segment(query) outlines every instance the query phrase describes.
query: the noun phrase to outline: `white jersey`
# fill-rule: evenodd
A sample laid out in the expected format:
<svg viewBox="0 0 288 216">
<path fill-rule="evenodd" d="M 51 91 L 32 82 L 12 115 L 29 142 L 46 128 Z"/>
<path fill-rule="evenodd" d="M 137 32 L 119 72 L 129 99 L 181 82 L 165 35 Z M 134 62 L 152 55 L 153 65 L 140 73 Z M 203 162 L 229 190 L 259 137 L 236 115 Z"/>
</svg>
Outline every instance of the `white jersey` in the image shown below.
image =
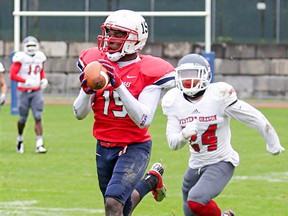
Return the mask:
<svg viewBox="0 0 288 216">
<path fill-rule="evenodd" d="M 46 60 L 47 59 L 45 54 L 41 51 L 37 51 L 35 55 L 33 56 L 31 56 L 22 51 L 19 51 L 15 53 L 12 59 L 13 62 L 20 62 L 22 65 L 18 74 L 20 76 L 26 80 L 27 79 L 31 79 L 36 81 L 39 85 L 40 87 L 40 78 L 41 80 L 40 73 L 43 68 L 43 64 Z M 24 84 L 25 83 L 19 82 L 18 83 L 18 87 L 25 87 Z"/>
<path fill-rule="evenodd" d="M 4 73 L 5 71 L 5 69 L 2 63 L 0 61 L 0 73 Z"/>
<path fill-rule="evenodd" d="M 272 126 L 262 113 L 247 103 L 237 99 L 236 93 L 231 85 L 223 82 L 219 82 L 210 84 L 202 97 L 197 101 L 189 102 L 178 88 L 171 89 L 164 97 L 162 101 L 162 106 L 163 112 L 168 118 L 166 133 L 168 143 L 170 148 L 176 150 L 183 147 L 187 142 L 182 133 L 182 129 L 186 127 L 187 123 L 195 121 L 198 132 L 196 136 L 192 136 L 189 141 L 191 155 L 189 161 L 189 166 L 193 169 L 197 169 L 207 165 L 216 163 L 220 161 L 225 161 L 230 162 L 235 166 L 239 166 L 239 154 L 231 147 L 230 116 L 241 122 L 257 130 L 266 141 L 266 148 L 271 154 L 276 155 L 285 150 L 281 145 L 277 134 Z"/>
<path fill-rule="evenodd" d="M 231 161 L 236 167 L 239 163 L 239 157 L 238 152 L 234 151 L 230 143 L 231 138 L 230 125 L 230 118 L 225 113 L 225 108 L 238 99 L 235 92 L 231 86 L 225 83 L 215 83 L 209 85 L 202 99 L 193 103 L 191 103 L 184 98 L 183 93 L 179 89 L 175 88 L 169 91 L 163 98 L 162 103 L 163 113 L 168 116 L 168 122 L 166 134 L 169 141 L 169 136 L 175 134 L 181 134 L 182 129 L 186 126 L 188 122 L 196 121 L 198 133 L 196 138 L 190 141 L 190 149 L 191 155 L 189 161 L 189 166 L 194 169 L 200 168 L 206 165 L 216 163 L 220 161 Z M 178 149 L 173 146 L 176 142 L 168 142 L 171 149 Z"/>
</svg>

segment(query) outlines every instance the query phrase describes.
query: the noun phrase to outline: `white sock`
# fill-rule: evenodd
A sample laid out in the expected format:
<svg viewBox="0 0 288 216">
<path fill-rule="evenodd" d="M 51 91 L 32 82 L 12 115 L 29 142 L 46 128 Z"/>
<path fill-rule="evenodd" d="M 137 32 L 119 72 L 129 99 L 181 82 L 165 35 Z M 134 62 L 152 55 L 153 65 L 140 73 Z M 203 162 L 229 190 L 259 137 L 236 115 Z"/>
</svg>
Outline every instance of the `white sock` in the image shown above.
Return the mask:
<svg viewBox="0 0 288 216">
<path fill-rule="evenodd" d="M 24 138 L 23 135 L 19 135 L 18 133 L 17 140 L 18 141 L 23 141 Z"/>
<path fill-rule="evenodd" d="M 36 147 L 44 146 L 43 145 L 43 137 L 41 136 L 36 136 Z"/>
</svg>

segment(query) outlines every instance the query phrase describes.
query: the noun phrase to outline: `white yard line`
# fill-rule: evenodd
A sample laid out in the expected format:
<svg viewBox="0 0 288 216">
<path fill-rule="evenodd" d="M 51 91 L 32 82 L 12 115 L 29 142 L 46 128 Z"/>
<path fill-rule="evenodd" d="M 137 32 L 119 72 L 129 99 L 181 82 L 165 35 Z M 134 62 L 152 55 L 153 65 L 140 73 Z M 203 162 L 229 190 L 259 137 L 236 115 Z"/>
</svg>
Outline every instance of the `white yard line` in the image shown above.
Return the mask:
<svg viewBox="0 0 288 216">
<path fill-rule="evenodd" d="M 234 176 L 233 175 L 232 180 L 262 180 L 270 182 L 287 182 L 288 180 L 288 172 L 275 172 L 271 173 L 268 173 L 263 175 L 247 176 Z"/>
<path fill-rule="evenodd" d="M 34 200 L 26 201 L 22 201 L 16 200 L 18 201 L 6 202 L 0 202 L 0 215 L 44 215 L 46 216 L 51 215 L 51 216 L 56 214 L 57 212 L 57 216 L 66 215 L 72 215 L 68 212 L 80 215 L 84 213 L 87 214 L 102 214 L 103 216 L 104 210 L 102 209 L 97 209 L 77 208 L 50 208 L 38 207 L 30 206 L 38 203 L 38 201 Z"/>
</svg>

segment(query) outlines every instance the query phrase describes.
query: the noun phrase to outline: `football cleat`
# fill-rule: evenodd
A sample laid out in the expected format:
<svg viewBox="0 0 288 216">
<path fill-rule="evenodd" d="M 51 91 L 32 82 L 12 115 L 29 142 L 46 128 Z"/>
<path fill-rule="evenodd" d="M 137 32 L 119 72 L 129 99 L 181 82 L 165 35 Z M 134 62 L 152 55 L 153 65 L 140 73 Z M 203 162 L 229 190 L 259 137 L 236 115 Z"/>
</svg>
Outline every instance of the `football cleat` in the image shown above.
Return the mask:
<svg viewBox="0 0 288 216">
<path fill-rule="evenodd" d="M 48 151 L 42 146 L 38 146 L 37 148 L 36 146 L 35 152 L 38 153 L 45 153 Z"/>
<path fill-rule="evenodd" d="M 235 216 L 234 212 L 231 210 L 226 210 L 225 212 L 224 210 L 223 216 Z"/>
<path fill-rule="evenodd" d="M 157 202 L 161 202 L 166 196 L 166 188 L 164 184 L 163 185 L 162 176 L 163 176 L 165 167 L 160 163 L 155 163 L 151 168 L 148 173 L 148 174 L 156 176 L 158 178 L 158 182 L 155 188 L 153 190 L 152 188 L 152 193 L 154 197 L 154 198 Z"/>
<path fill-rule="evenodd" d="M 23 152 L 24 154 L 24 146 L 23 141 L 19 141 L 17 138 L 16 147 L 16 151 L 22 154 Z"/>
</svg>

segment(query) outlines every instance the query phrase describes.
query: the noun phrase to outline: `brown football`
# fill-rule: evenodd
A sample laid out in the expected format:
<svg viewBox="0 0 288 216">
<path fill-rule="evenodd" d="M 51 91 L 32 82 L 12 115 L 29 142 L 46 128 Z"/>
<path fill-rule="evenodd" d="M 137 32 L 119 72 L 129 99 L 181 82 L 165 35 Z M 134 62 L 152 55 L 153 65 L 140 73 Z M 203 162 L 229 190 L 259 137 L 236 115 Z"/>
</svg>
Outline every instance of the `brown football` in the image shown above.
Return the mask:
<svg viewBox="0 0 288 216">
<path fill-rule="evenodd" d="M 103 67 L 101 63 L 97 61 L 92 61 L 94 62 L 90 62 L 84 69 L 84 79 L 88 80 L 87 81 L 86 85 L 94 90 L 99 90 L 104 89 L 107 85 L 109 83 L 110 79 L 109 75 L 107 73 L 107 69 L 104 67 Z"/>
</svg>

